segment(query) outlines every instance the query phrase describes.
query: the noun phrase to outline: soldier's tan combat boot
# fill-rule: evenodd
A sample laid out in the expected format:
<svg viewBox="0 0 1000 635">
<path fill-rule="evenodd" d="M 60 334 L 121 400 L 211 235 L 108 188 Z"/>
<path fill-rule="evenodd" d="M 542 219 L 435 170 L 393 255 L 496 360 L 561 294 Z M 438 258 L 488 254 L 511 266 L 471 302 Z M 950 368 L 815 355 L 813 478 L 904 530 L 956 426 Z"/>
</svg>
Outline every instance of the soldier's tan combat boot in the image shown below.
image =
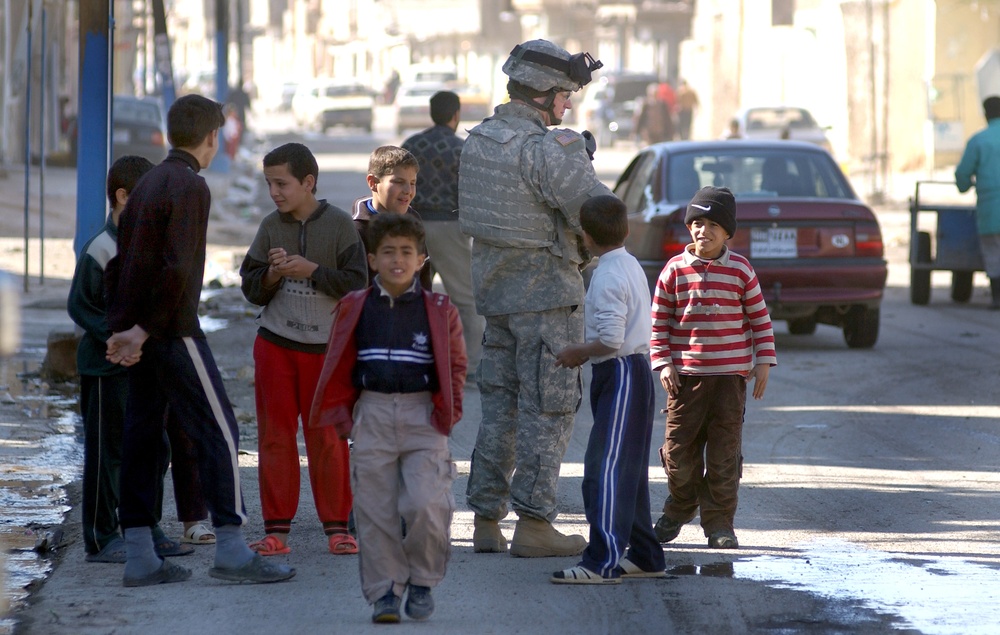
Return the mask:
<svg viewBox="0 0 1000 635">
<path fill-rule="evenodd" d="M 473 540 L 474 552 L 479 553 L 502 553 L 507 551 L 507 541 L 500 529 L 498 520 L 490 520 L 477 515 L 474 518 L 474 531 Z"/>
<path fill-rule="evenodd" d="M 574 556 L 582 553 L 587 546 L 587 540 L 581 535 L 562 535 L 549 521 L 528 517 L 521 517 L 516 524 L 510 550 L 511 555 L 517 557 L 557 557 Z"/>
</svg>

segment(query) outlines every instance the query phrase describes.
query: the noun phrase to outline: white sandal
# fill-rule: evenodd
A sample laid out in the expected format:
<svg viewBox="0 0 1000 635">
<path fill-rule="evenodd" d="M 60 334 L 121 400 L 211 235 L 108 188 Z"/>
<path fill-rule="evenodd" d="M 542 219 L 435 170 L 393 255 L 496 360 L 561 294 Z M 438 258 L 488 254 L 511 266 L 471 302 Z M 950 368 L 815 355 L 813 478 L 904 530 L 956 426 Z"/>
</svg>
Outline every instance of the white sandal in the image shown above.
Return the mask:
<svg viewBox="0 0 1000 635">
<path fill-rule="evenodd" d="M 619 566 L 622 570 L 621 578 L 662 578 L 667 576 L 665 570 L 653 571 L 644 570 L 624 556 L 619 562 Z"/>
<path fill-rule="evenodd" d="M 203 524 L 198 523 L 185 530 L 181 541 L 182 543 L 200 545 L 210 545 L 216 543 L 216 537 L 215 533 Z"/>
<path fill-rule="evenodd" d="M 620 584 L 620 578 L 605 578 L 581 566 L 576 566 L 564 570 L 555 572 L 550 579 L 551 582 L 557 584 L 588 584 L 592 585 L 613 584 Z"/>
</svg>

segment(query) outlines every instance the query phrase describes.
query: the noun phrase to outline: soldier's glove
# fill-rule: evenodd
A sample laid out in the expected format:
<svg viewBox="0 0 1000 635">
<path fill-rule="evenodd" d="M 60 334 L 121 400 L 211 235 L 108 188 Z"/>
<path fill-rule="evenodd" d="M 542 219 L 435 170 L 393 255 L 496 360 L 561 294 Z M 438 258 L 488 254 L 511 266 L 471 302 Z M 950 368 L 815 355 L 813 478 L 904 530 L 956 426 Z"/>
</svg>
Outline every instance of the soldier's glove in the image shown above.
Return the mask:
<svg viewBox="0 0 1000 635">
<path fill-rule="evenodd" d="M 588 130 L 584 130 L 581 134 L 585 141 L 585 148 L 590 159 L 593 161 L 597 146 L 596 140 L 592 133 Z"/>
</svg>

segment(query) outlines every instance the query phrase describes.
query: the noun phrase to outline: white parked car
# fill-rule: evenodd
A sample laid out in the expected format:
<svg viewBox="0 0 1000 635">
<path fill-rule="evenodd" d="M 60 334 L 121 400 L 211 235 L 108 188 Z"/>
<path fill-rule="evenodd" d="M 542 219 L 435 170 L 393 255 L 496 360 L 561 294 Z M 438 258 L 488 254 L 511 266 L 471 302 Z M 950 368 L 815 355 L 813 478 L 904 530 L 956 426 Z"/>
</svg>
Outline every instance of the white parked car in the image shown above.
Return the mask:
<svg viewBox="0 0 1000 635">
<path fill-rule="evenodd" d="M 291 107 L 297 123 L 304 128 L 313 128 L 323 132 L 334 126 L 360 127 L 369 132 L 372 130 L 375 100 L 374 91 L 355 80 L 324 79 L 300 84 L 292 99 Z"/>
<path fill-rule="evenodd" d="M 416 82 L 401 85 L 395 100 L 396 122 L 396 133 L 402 135 L 406 130 L 417 129 L 424 129 L 433 125 L 430 115 L 430 98 L 437 92 L 450 89 L 444 82 Z"/>
<path fill-rule="evenodd" d="M 818 145 L 831 152 L 831 145 L 825 133 L 826 128 L 820 127 L 807 108 L 784 106 L 748 107 L 737 113 L 736 118 L 739 123 L 741 137 L 754 140 L 769 139 L 789 139 L 809 142 Z"/>
</svg>

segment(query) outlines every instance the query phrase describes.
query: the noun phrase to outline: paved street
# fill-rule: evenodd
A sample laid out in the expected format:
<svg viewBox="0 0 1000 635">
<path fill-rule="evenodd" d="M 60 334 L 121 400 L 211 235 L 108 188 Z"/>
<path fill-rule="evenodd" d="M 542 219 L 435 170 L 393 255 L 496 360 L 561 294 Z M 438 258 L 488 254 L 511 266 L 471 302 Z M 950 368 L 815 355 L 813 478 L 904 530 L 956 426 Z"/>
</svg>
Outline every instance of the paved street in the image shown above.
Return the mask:
<svg viewBox="0 0 1000 635">
<path fill-rule="evenodd" d="M 1000 600 L 1000 450 L 997 343 L 1000 339 L 1000 315 L 987 310 L 986 279 L 977 273 L 975 294 L 967 306 L 949 302 L 946 274 L 935 274 L 931 305 L 917 308 L 908 302 L 908 215 L 899 204 L 879 210 L 890 261 L 890 275 L 879 342 L 873 350 L 849 350 L 840 331 L 821 325 L 813 336 L 790 336 L 782 322 L 776 326 L 779 366 L 772 371 L 765 400 L 748 404 L 744 448 L 746 463 L 736 526 L 742 548 L 732 553 L 709 550 L 697 524 L 689 524 L 666 550 L 669 578 L 655 581 L 627 581 L 618 587 L 563 587 L 548 583 L 550 572 L 575 564 L 575 559 L 523 559 L 471 552 L 472 516 L 463 497 L 469 459 L 482 413 L 475 388 L 466 391 L 466 417 L 457 427 L 450 443 L 460 474 L 454 490 L 458 506 L 453 525 L 453 551 L 448 576 L 435 593 L 439 610 L 429 622 L 376 628 L 360 594 L 356 556 L 329 556 L 303 471 L 303 494 L 290 541 L 293 552 L 278 559 L 298 568 L 298 575 L 289 583 L 257 586 L 223 584 L 207 576 L 212 547 L 177 561 L 195 570 L 189 582 L 144 589 L 121 588 L 121 566 L 84 564 L 77 508 L 69 513 L 65 527 L 70 543 L 50 579 L 21 614 L 23 632 L 40 634 L 348 632 L 505 633 L 887 633 L 992 633 L 1000 629 L 994 608 Z M 344 131 L 303 138 L 320 156 L 320 193 L 342 208 L 364 193 L 363 176 L 370 148 L 400 140 L 383 129 L 375 138 Z M 254 329 L 252 308 L 243 304 L 237 289 L 226 289 L 212 300 L 227 324 L 209 337 L 238 410 L 252 413 L 252 393 L 246 375 Z M 580 493 L 583 454 L 592 421 L 587 406 L 580 411 L 562 472 L 558 526 L 563 532 L 587 532 Z M 249 514 L 248 539 L 262 535 L 253 426 L 246 423 L 242 436 L 241 477 Z M 32 343 L 55 325 L 69 323 L 57 299 L 66 282 L 54 275 L 46 291 L 30 291 Z M 212 229 L 216 250 L 238 253 L 256 228 L 256 218 L 243 218 L 236 209 L 220 210 L 223 227 Z M 666 482 L 654 451 L 665 425 L 658 420 L 649 463 L 654 510 L 666 495 Z M 603 179 L 613 180 L 632 150 L 598 150 L 597 167 Z M 0 185 L 0 200 L 18 200 L 14 174 Z M 271 146 L 292 138 L 279 126 L 272 126 Z M 180 531 L 169 503 L 164 515 L 174 535 Z M 2 265 L 18 267 L 17 252 L 6 250 Z M 515 518 L 511 515 L 502 526 L 510 539 Z M 899 177 L 897 203 L 909 189 Z M 70 192 L 63 173 L 57 191 Z M 266 192 L 255 201 L 266 208 Z M 53 301 L 36 306 L 42 295 Z"/>
</svg>

